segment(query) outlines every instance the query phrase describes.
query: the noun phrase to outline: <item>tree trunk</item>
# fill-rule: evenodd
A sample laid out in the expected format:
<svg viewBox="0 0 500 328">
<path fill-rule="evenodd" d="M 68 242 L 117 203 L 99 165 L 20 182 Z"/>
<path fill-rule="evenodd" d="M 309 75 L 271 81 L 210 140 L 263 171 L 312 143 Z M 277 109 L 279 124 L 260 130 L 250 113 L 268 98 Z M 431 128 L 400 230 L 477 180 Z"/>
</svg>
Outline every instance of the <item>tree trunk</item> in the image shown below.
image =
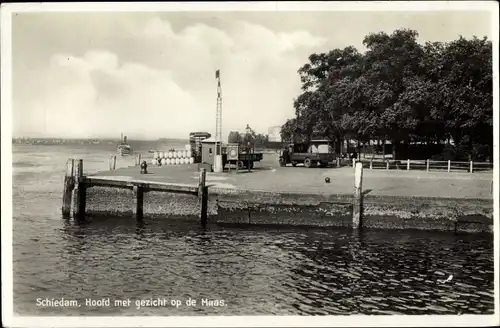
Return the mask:
<svg viewBox="0 0 500 328">
<path fill-rule="evenodd" d="M 396 160 L 397 156 L 396 158 L 397 153 L 396 151 L 397 147 L 397 143 L 396 140 L 391 140 L 392 144 L 392 154 L 393 160 Z"/>
</svg>

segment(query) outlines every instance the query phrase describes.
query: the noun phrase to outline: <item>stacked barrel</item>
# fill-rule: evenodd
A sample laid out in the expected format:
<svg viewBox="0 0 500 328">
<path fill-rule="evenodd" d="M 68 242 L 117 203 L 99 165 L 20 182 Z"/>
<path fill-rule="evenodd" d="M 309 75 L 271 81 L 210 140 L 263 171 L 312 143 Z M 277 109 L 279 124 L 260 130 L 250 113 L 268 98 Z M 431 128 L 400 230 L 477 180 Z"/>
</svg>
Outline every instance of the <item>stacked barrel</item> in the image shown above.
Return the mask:
<svg viewBox="0 0 500 328">
<path fill-rule="evenodd" d="M 190 164 L 194 164 L 194 158 L 192 157 L 191 146 L 186 144 L 185 149 L 172 149 L 168 151 L 154 151 L 153 155 L 152 164 L 157 166 L 166 165 L 173 165 Z"/>
</svg>

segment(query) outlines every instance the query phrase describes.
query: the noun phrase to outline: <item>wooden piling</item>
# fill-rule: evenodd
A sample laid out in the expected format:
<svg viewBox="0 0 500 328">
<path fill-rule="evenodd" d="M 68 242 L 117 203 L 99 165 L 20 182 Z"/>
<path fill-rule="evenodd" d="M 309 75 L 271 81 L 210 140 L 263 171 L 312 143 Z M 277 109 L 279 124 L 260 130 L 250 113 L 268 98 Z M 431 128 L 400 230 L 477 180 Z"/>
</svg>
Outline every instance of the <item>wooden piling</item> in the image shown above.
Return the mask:
<svg viewBox="0 0 500 328">
<path fill-rule="evenodd" d="M 66 217 L 70 215 L 71 213 L 72 200 L 72 196 L 74 185 L 74 169 L 75 159 L 68 159 L 66 171 L 64 180 L 63 199 L 62 211 L 62 215 Z"/>
<path fill-rule="evenodd" d="M 410 159 L 407 159 L 407 170 L 410 170 Z"/>
<path fill-rule="evenodd" d="M 370 161 L 370 170 L 373 169 L 373 158 L 371 158 Z"/>
<path fill-rule="evenodd" d="M 114 155 L 109 158 L 109 170 L 111 170 L 111 171 L 116 169 L 116 155 Z"/>
<path fill-rule="evenodd" d="M 73 200 L 73 216 L 78 218 L 85 216 L 86 204 L 86 187 L 85 178 L 83 175 L 83 160 L 79 158 L 76 162 L 75 173 L 74 178 L 75 184 Z"/>
<path fill-rule="evenodd" d="M 199 179 L 198 198 L 199 196 L 200 206 L 200 217 L 201 223 L 203 228 L 206 229 L 207 221 L 208 199 L 208 188 L 206 185 L 206 170 L 207 169 L 203 168 L 200 171 Z"/>
<path fill-rule="evenodd" d="M 470 173 L 473 173 L 473 161 L 470 161 Z"/>
<path fill-rule="evenodd" d="M 134 217 L 138 220 L 142 220 L 144 211 L 143 213 L 144 192 L 144 188 L 141 186 L 135 186 L 133 187 L 134 195 L 134 210 L 133 208 L 134 213 Z"/>
<path fill-rule="evenodd" d="M 386 170 L 389 170 L 390 164 L 388 160 L 386 163 Z"/>
<path fill-rule="evenodd" d="M 362 227 L 362 221 L 363 199 L 362 187 L 363 171 L 363 166 L 361 162 L 357 162 L 355 169 L 355 174 L 354 191 L 353 204 L 352 225 L 353 229 L 357 229 Z"/>
<path fill-rule="evenodd" d="M 448 160 L 447 172 L 450 172 L 451 170 L 451 160 Z"/>
<path fill-rule="evenodd" d="M 430 161 L 428 158 L 426 161 L 426 170 L 428 173 L 430 165 Z"/>
</svg>

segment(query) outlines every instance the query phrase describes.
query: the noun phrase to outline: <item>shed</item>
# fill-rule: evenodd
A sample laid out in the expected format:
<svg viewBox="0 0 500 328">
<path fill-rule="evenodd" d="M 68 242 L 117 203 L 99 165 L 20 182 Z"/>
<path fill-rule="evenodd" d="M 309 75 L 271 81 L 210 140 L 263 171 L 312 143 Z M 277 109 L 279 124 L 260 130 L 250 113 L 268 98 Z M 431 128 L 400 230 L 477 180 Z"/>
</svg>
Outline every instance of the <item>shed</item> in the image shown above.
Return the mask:
<svg viewBox="0 0 500 328">
<path fill-rule="evenodd" d="M 216 149 L 215 148 L 216 141 L 212 137 L 201 141 L 202 150 L 202 154 L 201 163 L 205 163 L 209 164 L 213 166 L 214 165 L 215 153 Z"/>
</svg>

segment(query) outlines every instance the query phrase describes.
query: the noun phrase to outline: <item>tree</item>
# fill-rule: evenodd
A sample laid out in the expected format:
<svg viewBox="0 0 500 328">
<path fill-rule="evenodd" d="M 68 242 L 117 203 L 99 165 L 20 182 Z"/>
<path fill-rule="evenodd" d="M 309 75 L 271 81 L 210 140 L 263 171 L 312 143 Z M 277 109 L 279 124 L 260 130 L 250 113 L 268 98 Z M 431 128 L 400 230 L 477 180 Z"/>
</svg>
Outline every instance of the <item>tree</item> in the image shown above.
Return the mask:
<svg viewBox="0 0 500 328">
<path fill-rule="evenodd" d="M 368 34 L 362 42 L 368 50 L 362 55 L 353 47 L 333 50 L 327 53 L 311 54 L 307 63 L 298 70 L 302 86 L 302 92 L 294 101 L 295 117 L 288 120 L 282 127 L 281 135 L 283 140 L 296 142 L 314 137 L 322 137 L 339 142 L 345 138 L 353 138 L 360 142 L 372 140 L 391 140 L 393 145 L 393 156 L 397 157 L 401 143 L 421 142 L 430 145 L 452 138 L 459 149 L 472 158 L 492 157 L 493 136 L 492 91 L 492 43 L 485 38 L 467 40 L 461 37 L 449 43 L 429 42 L 423 45 L 417 42 L 418 32 L 407 29 L 398 29 L 390 35 L 383 32 Z"/>
<path fill-rule="evenodd" d="M 242 138 L 239 132 L 235 131 L 231 131 L 228 136 L 228 143 L 234 143 L 241 144 L 242 140 Z"/>
</svg>

